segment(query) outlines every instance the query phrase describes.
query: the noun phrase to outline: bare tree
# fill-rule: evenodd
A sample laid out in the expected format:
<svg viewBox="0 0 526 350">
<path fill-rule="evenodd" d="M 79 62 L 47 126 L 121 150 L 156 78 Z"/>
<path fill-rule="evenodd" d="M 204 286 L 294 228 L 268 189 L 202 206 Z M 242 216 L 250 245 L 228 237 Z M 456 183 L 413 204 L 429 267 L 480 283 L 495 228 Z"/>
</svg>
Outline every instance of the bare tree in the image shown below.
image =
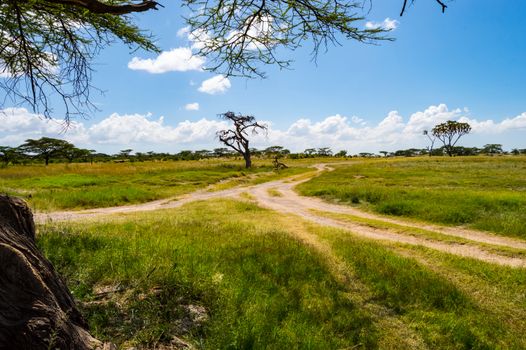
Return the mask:
<svg viewBox="0 0 526 350">
<path fill-rule="evenodd" d="M 449 120 L 449 121 L 436 125 L 432 130 L 432 134 L 436 137 L 442 142 L 447 153 L 450 157 L 453 156 L 454 147 L 458 141 L 461 137 L 467 134 L 471 131 L 471 126 L 467 123 L 453 121 Z"/>
<path fill-rule="evenodd" d="M 430 135 L 428 131 L 429 130 L 424 130 L 423 133 L 423 135 L 427 136 L 431 143 L 427 148 L 430 157 L 431 155 L 432 157 L 432 153 L 435 141 L 436 141 L 436 136 L 432 134 Z"/>
<path fill-rule="evenodd" d="M 220 142 L 233 149 L 237 152 L 242 155 L 245 161 L 245 167 L 250 168 L 252 164 L 251 159 L 251 152 L 249 146 L 249 133 L 253 135 L 257 134 L 261 131 L 267 133 L 268 129 L 266 125 L 257 122 L 254 116 L 238 114 L 237 115 L 233 112 L 228 112 L 219 115 L 220 118 L 233 123 L 233 129 L 221 130 L 216 133 Z"/>
</svg>

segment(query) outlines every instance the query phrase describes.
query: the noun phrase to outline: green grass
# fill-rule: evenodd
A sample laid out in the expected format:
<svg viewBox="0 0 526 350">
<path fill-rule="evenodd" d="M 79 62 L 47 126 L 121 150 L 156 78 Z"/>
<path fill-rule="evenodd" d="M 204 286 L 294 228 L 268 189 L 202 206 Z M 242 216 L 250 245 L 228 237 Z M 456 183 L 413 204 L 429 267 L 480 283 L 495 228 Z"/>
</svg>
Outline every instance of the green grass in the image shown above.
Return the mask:
<svg viewBox="0 0 526 350">
<path fill-rule="evenodd" d="M 184 339 L 203 349 L 275 349 L 406 348 L 405 333 L 393 334 L 400 326 L 416 336 L 424 347 L 435 349 L 519 349 L 525 347 L 526 317 L 525 270 L 506 268 L 440 253 L 427 249 L 391 243 L 376 243 L 355 237 L 344 231 L 319 227 L 260 208 L 251 203 L 226 200 L 193 203 L 177 209 L 107 217 L 103 220 L 39 226 L 38 244 L 66 280 L 96 336 L 123 346 L 154 346 L 169 342 L 174 335 Z M 188 324 L 187 305 L 200 305 L 207 311 L 207 320 Z M 118 291 L 103 299 L 96 292 L 103 286 L 115 286 Z M 345 265 L 348 278 L 341 278 L 334 266 Z"/>
<path fill-rule="evenodd" d="M 397 244 L 381 244 L 343 234 L 339 230 L 318 229 L 318 234 L 329 242 L 335 251 L 346 263 L 349 267 L 372 291 L 371 299 L 393 310 L 400 318 L 422 337 L 427 347 L 435 349 L 523 349 L 526 345 L 526 340 L 522 335 L 526 330 L 526 324 L 524 323 L 526 295 L 524 296 L 525 270 L 498 266 L 470 259 L 462 258 L 420 247 L 407 246 L 406 254 L 415 250 L 426 251 L 422 256 L 426 259 L 431 255 L 435 260 L 423 265 L 416 259 L 401 255 Z M 503 312 L 501 308 L 502 303 L 511 306 Z M 472 285 L 466 289 L 466 279 L 471 279 Z M 495 294 L 499 296 L 498 303 L 493 300 Z"/>
<path fill-rule="evenodd" d="M 46 167 L 37 165 L 0 168 L 0 193 L 6 193 L 26 198 L 33 209 L 43 211 L 105 207 L 138 203 L 175 196 L 190 192 L 227 179 L 235 178 L 241 181 L 253 181 L 277 178 L 304 171 L 305 167 L 295 167 L 287 172 L 274 173 L 271 166 L 262 162 L 249 170 L 243 169 L 241 162 L 231 161 L 226 163 L 214 160 L 204 161 L 156 162 L 77 164 L 52 164 Z"/>
<path fill-rule="evenodd" d="M 412 159 L 378 160 L 357 162 L 350 166 L 337 166 L 335 171 L 326 173 L 298 186 L 299 191 L 304 195 L 315 196 L 356 206 L 383 214 L 408 217 L 448 225 L 465 225 L 476 229 L 485 230 L 505 235 L 526 238 L 526 157 L 427 157 Z"/>
<path fill-rule="evenodd" d="M 282 197 L 283 195 L 280 191 L 274 188 L 269 188 L 267 191 L 270 196 L 275 197 Z"/>
<path fill-rule="evenodd" d="M 82 309 L 95 336 L 121 344 L 153 345 L 169 341 L 172 335 L 183 337 L 206 349 L 280 349 L 299 348 L 322 349 L 347 348 L 357 345 L 368 348 L 376 346 L 377 331 L 366 312 L 356 307 L 346 296 L 347 289 L 332 277 L 322 257 L 309 249 L 282 229 L 259 225 L 260 220 L 271 222 L 273 214 L 248 203 L 225 201 L 197 203 L 175 210 L 131 216 L 100 223 L 85 223 L 62 226 L 45 226 L 40 228 L 37 242 L 67 281 L 75 296 L 85 303 Z M 207 323 L 184 332 L 179 322 L 185 315 L 183 305 L 203 305 L 208 311 L 210 317 Z M 93 291 L 101 285 L 120 286 L 126 291 L 103 304 L 92 303 L 97 298 Z"/>
</svg>

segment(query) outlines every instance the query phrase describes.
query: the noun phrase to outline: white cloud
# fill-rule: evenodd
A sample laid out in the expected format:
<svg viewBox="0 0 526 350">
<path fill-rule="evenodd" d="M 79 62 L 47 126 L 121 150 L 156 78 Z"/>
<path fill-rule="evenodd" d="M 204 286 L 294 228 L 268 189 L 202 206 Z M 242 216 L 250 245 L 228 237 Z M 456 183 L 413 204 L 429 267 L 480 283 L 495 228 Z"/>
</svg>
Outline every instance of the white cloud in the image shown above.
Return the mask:
<svg viewBox="0 0 526 350">
<path fill-rule="evenodd" d="M 179 143 L 183 144 L 204 142 L 208 142 L 214 139 L 216 131 L 226 127 L 226 122 L 220 121 L 203 119 L 193 122 L 187 120 L 179 123 L 175 126 L 165 125 L 164 116 L 153 121 L 149 115 L 132 114 L 130 115 L 120 115 L 115 113 L 98 123 L 94 125 L 87 130 L 90 138 L 97 143 L 104 144 L 146 144 Z"/>
<path fill-rule="evenodd" d="M 0 145 L 7 144 L 15 146 L 23 142 L 29 138 L 38 138 L 45 136 L 59 138 L 64 138 L 72 142 L 80 142 L 87 141 L 85 134 L 85 128 L 83 124 L 72 120 L 70 124 L 67 128 L 63 120 L 57 119 L 47 119 L 40 115 L 31 113 L 25 108 L 7 108 L 0 111 Z"/>
<path fill-rule="evenodd" d="M 270 46 L 277 45 L 279 40 L 275 38 L 281 35 L 275 35 L 276 29 L 274 26 L 274 17 L 267 15 L 260 16 L 258 15 L 253 15 L 256 17 L 248 17 L 245 24 L 242 29 L 232 31 L 226 36 L 226 40 L 233 45 L 237 43 L 241 44 L 242 40 L 247 50 L 260 50 L 265 51 Z"/>
<path fill-rule="evenodd" d="M 55 119 L 45 119 L 22 108 L 9 108 L 0 111 L 0 145 L 8 144 L 15 146 L 20 144 L 29 138 L 39 138 L 45 136 L 65 139 L 77 145 L 97 149 L 108 147 L 103 145 L 113 145 L 121 147 L 129 145 L 157 145 L 167 144 L 175 147 L 180 144 L 191 144 L 215 141 L 215 132 L 228 126 L 225 121 L 203 119 L 193 122 L 188 120 L 180 122 L 174 126 L 165 125 L 165 118 L 152 119 L 151 115 L 133 114 L 126 114 L 122 115 L 115 113 L 89 127 L 80 122 L 73 121 L 65 131 L 63 121 Z"/>
<path fill-rule="evenodd" d="M 380 28 L 386 30 L 395 30 L 398 26 L 399 25 L 399 21 L 387 17 L 381 22 L 374 22 L 370 21 L 366 22 L 365 27 L 368 29 L 376 29 Z"/>
<path fill-rule="evenodd" d="M 246 24 L 237 30 L 233 30 L 223 36 L 215 36 L 211 32 L 200 29 L 193 30 L 188 26 L 182 28 L 177 31 L 177 36 L 183 38 L 187 39 L 191 49 L 197 51 L 207 47 L 218 46 L 227 44 L 233 46 L 243 40 L 246 49 L 251 50 L 266 50 L 266 47 L 278 44 L 275 32 L 284 28 L 276 28 L 275 22 L 273 17 L 268 15 L 255 15 L 255 17 L 250 16 L 246 18 Z M 227 11 L 225 7 L 222 11 Z M 250 22 L 250 27 L 247 26 Z"/>
<path fill-rule="evenodd" d="M 198 111 L 200 107 L 199 105 L 200 104 L 196 102 L 194 103 L 190 103 L 185 105 L 185 110 L 190 111 Z"/>
<path fill-rule="evenodd" d="M 455 120 L 461 117 L 464 111 L 458 108 L 450 111 L 445 104 L 440 104 L 436 106 L 429 106 L 426 110 L 417 112 L 411 115 L 407 124 L 404 130 L 404 133 L 409 134 L 421 134 L 425 130 L 429 130 L 436 124 L 444 122 L 448 120 Z"/>
<path fill-rule="evenodd" d="M 348 117 L 338 114 L 316 121 L 304 118 L 300 118 L 284 129 L 273 128 L 271 121 L 261 121 L 269 126 L 268 137 L 262 134 L 253 137 L 253 147 L 263 148 L 272 145 L 282 145 L 294 151 L 301 151 L 307 148 L 329 146 L 335 151 L 346 149 L 352 154 L 364 152 L 392 151 L 398 149 L 414 147 L 422 148 L 426 146 L 428 140 L 422 135 L 422 131 L 447 120 L 467 121 L 472 127 L 472 133 L 461 140 L 463 145 L 481 146 L 487 143 L 501 143 L 508 149 L 513 147 L 526 148 L 522 135 L 526 130 L 526 112 L 500 121 L 490 120 L 479 120 L 466 114 L 466 109 L 450 109 L 444 104 L 438 104 L 414 113 L 406 119 L 396 111 L 392 111 L 376 123 L 366 122 L 360 117 Z M 0 111 L 0 145 L 18 146 L 28 138 L 39 138 L 43 136 L 63 138 L 79 146 L 106 152 L 114 152 L 123 148 L 132 148 L 136 150 L 160 150 L 172 152 L 182 149 L 214 148 L 220 146 L 215 136 L 216 131 L 229 127 L 225 121 L 204 119 L 193 121 L 188 120 L 169 124 L 164 117 L 153 118 L 150 114 L 113 114 L 88 126 L 85 121 L 73 121 L 65 133 L 62 121 L 55 119 L 47 120 L 22 108 L 9 108 Z"/>
<path fill-rule="evenodd" d="M 179 37 L 186 38 L 190 32 L 190 28 L 189 26 L 185 26 L 185 27 L 179 29 L 176 34 Z"/>
<path fill-rule="evenodd" d="M 223 93 L 225 93 L 231 86 L 229 79 L 222 75 L 217 75 L 213 77 L 202 82 L 198 90 L 198 91 L 209 94 L 213 95 Z"/>
<path fill-rule="evenodd" d="M 501 121 L 487 120 L 479 120 L 464 115 L 469 111 L 465 109 L 450 109 L 444 104 L 430 106 L 424 110 L 410 115 L 407 121 L 396 111 L 392 111 L 377 123 L 367 123 L 361 118 L 355 116 L 350 118 L 337 114 L 316 122 L 303 118 L 298 119 L 285 130 L 269 130 L 268 139 L 260 137 L 255 139 L 254 146 L 261 147 L 271 144 L 280 144 L 295 151 L 299 151 L 313 147 L 330 147 L 335 151 L 343 149 L 347 150 L 351 153 L 368 152 L 377 152 L 381 150 L 387 150 L 392 151 L 397 149 L 426 146 L 427 140 L 422 134 L 423 130 L 429 130 L 437 124 L 449 120 L 455 120 L 467 122 L 472 126 L 472 133 L 462 141 L 467 145 L 480 146 L 486 143 L 501 143 L 510 148 L 514 147 L 525 148 L 526 144 L 516 138 L 508 138 L 519 130 L 526 130 L 526 112 L 512 118 L 507 118 Z"/>
<path fill-rule="evenodd" d="M 128 68 L 135 70 L 143 70 L 155 74 L 159 74 L 174 71 L 189 71 L 194 70 L 201 71 L 205 60 L 201 57 L 193 55 L 191 49 L 186 47 L 181 47 L 162 52 L 156 59 L 145 59 L 137 57 L 133 57 L 131 61 L 128 64 Z"/>
<path fill-rule="evenodd" d="M 365 120 L 361 118 L 356 116 L 352 116 L 351 119 L 352 122 L 356 124 L 362 125 L 366 125 L 366 124 Z"/>
<path fill-rule="evenodd" d="M 199 50 L 203 48 L 207 43 L 210 44 L 210 35 L 206 31 L 199 29 L 192 31 L 190 26 L 185 26 L 177 31 L 177 35 L 178 37 L 186 39 L 192 50 Z"/>
</svg>

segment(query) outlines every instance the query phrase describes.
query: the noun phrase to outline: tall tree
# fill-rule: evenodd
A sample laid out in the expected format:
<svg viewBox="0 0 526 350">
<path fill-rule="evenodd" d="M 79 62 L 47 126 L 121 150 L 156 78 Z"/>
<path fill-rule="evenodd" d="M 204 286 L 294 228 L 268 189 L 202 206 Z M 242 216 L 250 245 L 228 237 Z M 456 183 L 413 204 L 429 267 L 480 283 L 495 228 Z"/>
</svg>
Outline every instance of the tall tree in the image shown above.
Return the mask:
<svg viewBox="0 0 526 350">
<path fill-rule="evenodd" d="M 227 156 L 232 152 L 226 148 L 215 148 L 213 151 L 214 156 L 217 157 L 222 157 Z"/>
<path fill-rule="evenodd" d="M 305 149 L 303 153 L 304 153 L 306 157 L 315 157 L 317 153 L 316 154 L 316 149 L 314 148 L 307 148 L 309 149 Z"/>
<path fill-rule="evenodd" d="M 502 147 L 502 144 L 485 144 L 482 149 L 481 152 L 489 155 L 500 154 L 504 153 L 504 151 Z"/>
<path fill-rule="evenodd" d="M 238 114 L 237 116 L 234 112 L 228 112 L 219 115 L 219 117 L 232 123 L 233 127 L 230 129 L 217 131 L 218 140 L 242 155 L 245 161 L 245 167 L 250 168 L 252 164 L 251 159 L 251 151 L 249 145 L 249 132 L 253 135 L 257 134 L 262 131 L 266 133 L 268 129 L 266 125 L 257 122 L 254 116 Z"/>
<path fill-rule="evenodd" d="M 15 160 L 21 156 L 19 148 L 15 148 L 7 146 L 0 146 L 0 159 L 4 164 L 6 166 L 11 162 L 15 161 Z"/>
<path fill-rule="evenodd" d="M 26 140 L 26 142 L 19 147 L 22 151 L 30 154 L 34 154 L 36 157 L 44 159 L 46 167 L 49 163 L 49 160 L 54 157 L 62 156 L 64 151 L 69 148 L 74 146 L 70 143 L 64 140 L 57 139 L 45 137 L 43 137 L 37 140 L 31 139 Z"/>
<path fill-rule="evenodd" d="M 328 147 L 321 147 L 323 148 L 318 148 L 317 153 L 318 156 L 323 157 L 329 157 L 333 155 L 333 154 L 332 150 Z"/>
<path fill-rule="evenodd" d="M 118 158 L 126 160 L 130 159 L 131 153 L 134 150 L 130 149 L 123 149 L 125 150 L 120 150 L 119 154 L 117 156 Z"/>
<path fill-rule="evenodd" d="M 69 161 L 67 162 L 71 163 L 76 159 L 87 159 L 91 153 L 91 151 L 90 150 L 78 148 L 71 144 L 63 148 L 62 155 Z"/>
<path fill-rule="evenodd" d="M 440 140 L 443 144 L 447 154 L 451 157 L 454 152 L 454 148 L 459 139 L 463 136 L 467 134 L 471 131 L 471 126 L 467 123 L 460 122 L 454 121 L 449 121 L 436 125 L 432 130 L 432 134 Z"/>
</svg>

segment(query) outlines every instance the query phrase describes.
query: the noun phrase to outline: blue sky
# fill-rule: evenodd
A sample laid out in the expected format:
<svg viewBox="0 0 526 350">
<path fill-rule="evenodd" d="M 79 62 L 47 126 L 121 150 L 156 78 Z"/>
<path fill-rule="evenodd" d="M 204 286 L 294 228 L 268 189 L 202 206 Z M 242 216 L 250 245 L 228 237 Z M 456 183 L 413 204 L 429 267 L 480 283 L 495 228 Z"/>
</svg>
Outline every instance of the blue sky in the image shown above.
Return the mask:
<svg viewBox="0 0 526 350">
<path fill-rule="evenodd" d="M 499 2 L 484 0 L 451 1 L 444 15 L 432 0 L 417 0 L 403 17 L 399 17 L 401 1 L 374 1 L 366 20 L 381 24 L 385 19 L 396 20 L 391 36 L 397 40 L 373 46 L 347 41 L 320 54 L 314 64 L 308 46 L 288 54 L 295 61 L 290 71 L 267 66 L 268 79 L 223 78 L 197 69 L 207 63 L 194 58 L 184 60 L 192 44 L 185 35 L 177 35 L 184 25 L 180 17 L 183 11 L 175 2 L 164 1 L 164 9 L 134 16 L 141 27 L 151 30 L 164 54 L 160 58 L 155 54 L 138 51 L 132 52 L 124 45 L 115 45 L 101 52 L 95 63 L 94 85 L 106 91 L 103 96 L 94 94 L 93 99 L 100 109 L 87 120 L 76 120 L 66 134 L 59 134 L 58 121 L 45 121 L 23 109 L 6 109 L 0 129 L 0 144 L 18 144 L 28 137 L 50 136 L 66 138 L 81 146 L 108 152 L 130 147 L 137 151 L 171 151 L 220 147 L 213 135 L 216 130 L 225 126 L 215 116 L 230 110 L 254 115 L 270 125 L 269 136 L 255 139 L 254 146 L 261 147 L 279 144 L 296 151 L 311 147 L 329 146 L 336 150 L 345 149 L 352 153 L 426 146 L 422 131 L 448 119 L 465 120 L 473 125 L 473 133 L 460 141 L 465 146 L 481 146 L 486 143 L 503 143 L 505 148 L 526 148 L 526 40 L 524 33 L 526 2 L 518 0 Z"/>
</svg>

